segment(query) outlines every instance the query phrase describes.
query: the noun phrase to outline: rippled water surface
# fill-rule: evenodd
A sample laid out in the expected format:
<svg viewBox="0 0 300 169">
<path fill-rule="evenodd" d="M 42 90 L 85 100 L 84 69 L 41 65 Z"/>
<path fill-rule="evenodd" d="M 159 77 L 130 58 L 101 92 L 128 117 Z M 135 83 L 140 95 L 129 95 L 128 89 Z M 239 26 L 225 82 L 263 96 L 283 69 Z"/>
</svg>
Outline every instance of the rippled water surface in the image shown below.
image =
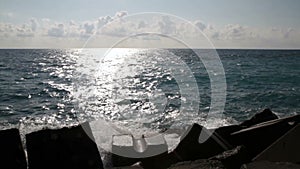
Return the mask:
<svg viewBox="0 0 300 169">
<path fill-rule="evenodd" d="M 1 49 L 0 54 L 0 126 L 5 127 L 12 125 L 31 126 L 60 126 L 76 124 L 80 121 L 102 119 L 113 124 L 119 132 L 141 132 L 164 131 L 172 126 L 175 129 L 196 122 L 209 127 L 214 127 L 231 124 L 244 120 L 264 108 L 269 107 L 280 116 L 284 116 L 299 113 L 300 89 L 299 85 L 300 79 L 300 51 L 282 50 L 217 50 L 224 67 L 227 85 L 227 97 L 225 109 L 222 116 L 208 116 L 211 98 L 210 81 L 207 71 L 199 58 L 190 49 L 115 49 L 111 50 L 101 49 L 70 49 L 66 50 L 42 49 Z"/>
</svg>

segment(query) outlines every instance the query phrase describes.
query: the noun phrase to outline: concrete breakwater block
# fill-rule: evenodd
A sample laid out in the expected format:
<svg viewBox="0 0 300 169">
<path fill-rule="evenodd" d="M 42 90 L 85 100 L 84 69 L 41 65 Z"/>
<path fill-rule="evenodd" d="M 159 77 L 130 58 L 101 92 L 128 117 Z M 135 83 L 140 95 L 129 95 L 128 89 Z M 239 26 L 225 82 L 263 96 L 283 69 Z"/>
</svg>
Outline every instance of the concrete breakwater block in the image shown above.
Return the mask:
<svg viewBox="0 0 300 169">
<path fill-rule="evenodd" d="M 108 168 L 111 169 L 143 169 L 143 167 L 134 165 L 134 166 L 118 167 Z"/>
<path fill-rule="evenodd" d="M 18 129 L 10 129 L 6 130 L 0 131 L 0 168 L 7 169 L 27 169 L 26 159 L 25 156 L 25 152 L 24 152 L 20 136 L 19 131 Z"/>
<path fill-rule="evenodd" d="M 48 129 L 35 132 L 26 135 L 26 141 L 28 157 L 29 169 L 83 169 L 103 169 L 103 166 L 99 152 L 91 134 L 91 131 L 88 123 L 83 123 L 81 125 L 69 128 L 66 127 L 61 129 Z"/>
<path fill-rule="evenodd" d="M 251 127 L 235 132 L 231 134 L 232 143 L 235 145 L 244 145 L 247 149 L 249 152 L 249 161 L 264 150 L 274 142 L 298 124 L 300 120 L 300 115 L 296 115 L 291 117 L 273 120 L 257 124 Z"/>
<path fill-rule="evenodd" d="M 278 119 L 278 116 L 273 113 L 270 109 L 265 109 L 261 112 L 256 114 L 250 119 L 245 121 L 240 124 L 241 126 L 248 127 L 264 122 L 272 120 Z"/>
<path fill-rule="evenodd" d="M 146 161 L 150 159 L 154 156 L 158 156 L 162 154 L 166 154 L 168 150 L 168 148 L 165 140 L 163 136 L 162 135 L 158 135 L 150 137 L 147 137 L 135 138 L 131 135 L 114 135 L 112 141 L 113 139 L 112 146 L 112 160 L 113 166 L 126 166 L 131 165 L 139 161 L 146 160 Z"/>
<path fill-rule="evenodd" d="M 298 164 L 291 163 L 287 162 L 278 162 L 262 161 L 257 161 L 244 165 L 242 169 L 299 169 L 300 167 L 300 165 Z"/>
<path fill-rule="evenodd" d="M 180 161 L 184 161 L 208 158 L 218 154 L 228 149 L 232 149 L 232 146 L 228 144 L 226 140 L 221 137 L 216 133 L 212 133 L 204 127 L 199 125 L 199 124 L 194 123 L 182 138 L 180 142 L 173 152 L 178 159 Z"/>
<path fill-rule="evenodd" d="M 276 141 L 265 150 L 257 156 L 254 160 L 263 161 L 271 161 L 276 162 L 280 161 L 285 162 L 300 163 L 300 144 L 299 146 L 300 140 L 300 124 L 296 126 Z"/>
<path fill-rule="evenodd" d="M 226 168 L 220 161 L 216 160 L 212 160 L 200 159 L 201 160 L 189 161 L 181 162 L 173 165 L 167 169 L 226 169 Z"/>
<path fill-rule="evenodd" d="M 233 149 L 222 152 L 222 153 L 215 156 L 209 159 L 212 160 L 217 160 L 221 162 L 227 169 L 241 169 L 242 164 L 244 164 L 248 158 L 248 153 L 247 149 L 243 146 L 238 146 Z"/>
</svg>

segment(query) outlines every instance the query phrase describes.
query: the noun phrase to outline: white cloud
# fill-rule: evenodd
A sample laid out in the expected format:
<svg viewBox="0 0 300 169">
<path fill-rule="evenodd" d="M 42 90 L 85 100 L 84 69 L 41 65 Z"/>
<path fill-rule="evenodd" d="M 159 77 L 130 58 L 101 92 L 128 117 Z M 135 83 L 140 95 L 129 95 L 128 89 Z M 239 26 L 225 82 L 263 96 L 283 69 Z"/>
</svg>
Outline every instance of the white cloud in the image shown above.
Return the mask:
<svg viewBox="0 0 300 169">
<path fill-rule="evenodd" d="M 207 26 L 202 22 L 202 21 L 198 20 L 194 22 L 194 25 L 202 31 L 205 29 L 206 29 Z"/>
<path fill-rule="evenodd" d="M 128 13 L 127 11 L 120 11 L 115 14 L 115 18 L 121 18 L 129 14 Z"/>
<path fill-rule="evenodd" d="M 37 20 L 35 18 L 31 18 L 30 20 L 31 26 L 31 30 L 34 32 L 37 30 L 38 24 Z"/>
<path fill-rule="evenodd" d="M 16 30 L 17 34 L 16 32 L 16 36 L 21 37 L 33 37 L 34 35 L 34 34 L 30 26 L 26 24 L 23 24 L 21 27 L 17 27 Z"/>
<path fill-rule="evenodd" d="M 282 48 L 295 47 L 300 47 L 300 30 L 295 28 L 285 28 L 277 27 L 263 28 L 253 27 L 237 24 L 229 24 L 218 27 L 210 23 L 205 23 L 200 20 L 193 21 L 189 23 L 185 22 L 178 22 L 171 17 L 167 16 L 153 18 L 151 19 L 142 17 L 136 20 L 130 20 L 131 17 L 125 18 L 129 14 L 125 11 L 121 11 L 111 16 L 102 16 L 97 19 L 88 21 L 78 22 L 72 20 L 67 22 L 58 23 L 55 21 L 45 18 L 41 19 L 31 18 L 26 23 L 18 25 L 16 24 L 0 23 L 0 37 L 2 46 L 13 46 L 17 40 L 27 46 L 26 39 L 42 43 L 46 45 L 57 45 L 57 39 L 61 39 L 61 43 L 66 42 L 65 46 L 72 47 L 81 47 L 71 45 L 79 45 L 85 42 L 90 36 L 96 36 L 96 38 L 103 47 L 107 47 L 121 37 L 129 36 L 134 34 L 146 32 L 160 32 L 168 36 L 178 35 L 183 39 L 191 39 L 195 38 L 195 34 L 200 30 L 214 43 L 216 47 L 230 47 L 253 48 L 257 47 L 266 48 L 278 47 Z M 152 42 L 159 47 L 161 47 L 170 41 L 163 40 L 158 37 L 142 37 L 140 38 L 136 38 L 131 45 L 135 43 L 139 45 L 147 40 Z M 194 24 L 195 28 L 191 28 L 190 23 Z"/>
<path fill-rule="evenodd" d="M 99 17 L 97 21 L 97 27 L 98 29 L 102 27 L 113 20 L 114 19 L 110 16 L 105 16 L 103 17 Z"/>
<path fill-rule="evenodd" d="M 94 29 L 95 29 L 94 23 L 85 23 L 83 26 L 86 34 L 93 34 Z"/>
<path fill-rule="evenodd" d="M 168 35 L 175 33 L 177 29 L 176 27 L 176 23 L 175 23 L 167 16 L 163 16 L 159 22 L 158 23 L 159 28 L 161 33 L 162 31 L 162 34 L 170 34 Z"/>
<path fill-rule="evenodd" d="M 65 35 L 65 30 L 64 26 L 65 28 L 64 24 L 60 23 L 61 24 L 58 24 L 53 27 L 49 29 L 47 35 L 51 37 L 64 37 Z"/>
<path fill-rule="evenodd" d="M 0 23 L 0 32 L 6 33 L 10 33 L 14 32 L 14 25 L 13 25 L 9 23 Z"/>
</svg>

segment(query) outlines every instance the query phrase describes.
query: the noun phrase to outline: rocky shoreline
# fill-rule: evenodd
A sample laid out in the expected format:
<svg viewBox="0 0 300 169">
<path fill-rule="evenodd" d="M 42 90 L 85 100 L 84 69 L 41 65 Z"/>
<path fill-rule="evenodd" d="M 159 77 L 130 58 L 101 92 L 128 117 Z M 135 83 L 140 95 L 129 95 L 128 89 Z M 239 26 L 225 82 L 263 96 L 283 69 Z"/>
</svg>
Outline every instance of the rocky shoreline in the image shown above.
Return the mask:
<svg viewBox="0 0 300 169">
<path fill-rule="evenodd" d="M 114 139 L 112 143 L 113 150 L 112 161 L 115 169 L 168 169 L 223 169 L 258 168 L 300 168 L 300 123 L 300 115 L 293 116 L 279 119 L 271 110 L 266 109 L 238 125 L 227 126 L 218 128 L 214 130 L 210 130 L 198 124 L 193 124 L 182 137 L 180 142 L 175 149 L 169 153 L 163 137 L 135 139 L 127 136 L 119 136 Z M 12 129 L 0 131 L 0 160 L 2 168 L 27 169 L 53 168 L 70 169 L 100 169 L 104 168 L 92 132 L 88 123 L 69 128 L 55 129 L 47 129 L 27 134 L 26 137 L 26 143 L 27 157 L 22 145 L 18 129 Z M 141 155 L 141 157 L 129 156 L 125 157 L 119 154 L 123 151 Z M 163 152 L 155 156 L 145 156 L 150 152 L 159 151 Z M 125 146 L 116 140 L 128 139 Z M 202 141 L 201 138 L 207 138 Z"/>
</svg>

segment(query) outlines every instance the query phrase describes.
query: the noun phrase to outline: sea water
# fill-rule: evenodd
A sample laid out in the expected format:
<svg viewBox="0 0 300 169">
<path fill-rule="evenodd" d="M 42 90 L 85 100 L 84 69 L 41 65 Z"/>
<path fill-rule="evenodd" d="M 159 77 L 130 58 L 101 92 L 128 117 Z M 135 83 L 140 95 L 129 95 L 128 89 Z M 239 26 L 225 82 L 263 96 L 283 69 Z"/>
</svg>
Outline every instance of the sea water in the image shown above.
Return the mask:
<svg viewBox="0 0 300 169">
<path fill-rule="evenodd" d="M 208 72 L 213 72 L 217 77 L 219 72 L 208 70 L 199 56 L 193 51 L 202 49 L 97 49 L 0 49 L 0 129 L 18 127 L 23 134 L 44 128 L 59 128 L 65 126 L 72 126 L 84 121 L 94 122 L 101 120 L 96 126 L 102 135 L 96 137 L 105 138 L 116 132 L 121 133 L 131 133 L 138 136 L 149 133 L 162 133 L 167 131 L 167 139 L 169 144 L 176 144 L 175 138 L 179 138 L 178 132 L 193 123 L 198 123 L 210 128 L 239 123 L 268 107 L 280 117 L 298 114 L 300 109 L 300 51 L 294 50 L 216 50 L 222 65 L 218 65 L 224 70 L 226 88 L 224 104 L 224 110 L 220 112 L 211 112 L 211 87 L 213 82 Z M 104 146 L 110 147 L 110 140 L 104 139 Z"/>
</svg>

